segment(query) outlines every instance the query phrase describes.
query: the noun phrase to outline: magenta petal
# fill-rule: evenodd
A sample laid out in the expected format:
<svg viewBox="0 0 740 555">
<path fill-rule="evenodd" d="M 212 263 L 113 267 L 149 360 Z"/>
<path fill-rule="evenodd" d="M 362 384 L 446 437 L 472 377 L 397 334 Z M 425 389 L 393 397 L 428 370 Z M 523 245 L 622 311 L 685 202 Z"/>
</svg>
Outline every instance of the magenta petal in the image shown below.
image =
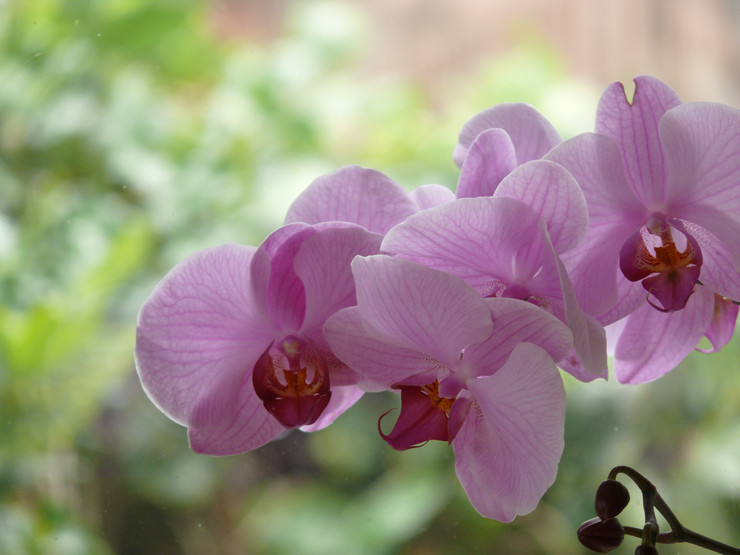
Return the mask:
<svg viewBox="0 0 740 555">
<path fill-rule="evenodd" d="M 409 194 L 421 211 L 430 208 L 442 205 L 455 200 L 455 193 L 445 186 L 437 184 L 428 184 L 417 187 Z"/>
<path fill-rule="evenodd" d="M 642 282 L 643 288 L 660 301 L 660 306 L 653 304 L 654 308 L 667 312 L 672 312 L 683 309 L 694 290 L 700 272 L 700 268 L 696 266 L 689 266 L 666 272 L 644 279 Z"/>
<path fill-rule="evenodd" d="M 646 303 L 627 317 L 616 344 L 614 359 L 614 371 L 619 383 L 637 384 L 652 381 L 662 376 L 677 366 L 696 346 L 709 327 L 714 308 L 714 293 L 699 285 L 683 310 L 667 313 L 660 312 Z"/>
<path fill-rule="evenodd" d="M 696 349 L 702 352 L 709 353 L 718 351 L 726 345 L 732 339 L 737 319 L 739 306 L 731 300 L 715 294 L 715 306 L 710 324 L 705 333 L 705 335 L 712 345 L 712 349 Z"/>
<path fill-rule="evenodd" d="M 321 327 L 329 316 L 340 309 L 356 304 L 355 287 L 350 264 L 356 255 L 364 256 L 378 253 L 382 236 L 359 227 L 355 228 L 325 228 L 303 241 L 293 261 L 293 269 L 304 287 L 306 311 L 302 326 L 305 331 L 317 326 Z"/>
<path fill-rule="evenodd" d="M 475 139 L 484 131 L 488 129 L 499 128 L 505 131 L 513 142 L 519 164 L 542 157 L 550 149 L 561 141 L 560 137 L 549 121 L 531 106 L 524 103 L 501 103 L 474 115 L 464 126 L 460 133 L 453 157 L 458 167 L 462 166 L 468 149 Z"/>
<path fill-rule="evenodd" d="M 255 297 L 250 286 L 249 267 L 255 253 L 255 248 L 238 245 L 224 245 L 196 253 L 175 266 L 157 286 L 140 311 L 137 330 L 136 365 L 143 387 L 156 406 L 175 421 L 190 426 L 195 408 L 206 398 L 219 398 L 224 418 L 230 419 L 237 410 L 238 396 L 241 385 L 250 375 L 255 362 L 270 342 L 275 331 L 271 320 Z M 217 421 L 222 415 L 214 413 L 213 418 Z"/>
<path fill-rule="evenodd" d="M 503 178 L 513 170 L 517 164 L 516 152 L 509 136 L 504 130 L 496 128 L 486 130 L 479 134 L 469 148 L 463 164 L 458 182 L 456 197 L 461 198 L 486 197 L 492 195 Z"/>
<path fill-rule="evenodd" d="M 614 83 L 608 87 L 601 97 L 597 111 L 596 132 L 609 137 L 616 142 L 620 149 L 627 178 L 638 198 L 647 206 L 664 202 L 666 194 L 665 160 L 658 130 L 659 121 L 666 112 L 681 103 L 680 99 L 672 89 L 657 79 L 649 76 L 640 76 L 634 79 L 635 91 L 632 103 L 627 100 L 623 85 L 619 83 Z"/>
<path fill-rule="evenodd" d="M 341 415 L 355 404 L 362 396 L 364 392 L 356 386 L 352 385 L 344 386 L 336 386 L 332 384 L 332 391 L 331 400 L 317 420 L 313 424 L 300 427 L 301 431 L 306 432 L 314 432 L 325 428 L 335 421 Z"/>
<path fill-rule="evenodd" d="M 695 249 L 701 252 L 703 261 L 699 280 L 707 287 L 723 296 L 733 299 L 740 300 L 740 273 L 733 264 L 732 260 L 733 256 L 729 248 L 723 244 L 720 240 L 706 229 L 687 221 L 681 221 L 682 225 L 687 235 L 692 237 L 699 246 Z"/>
<path fill-rule="evenodd" d="M 411 386 L 401 386 L 401 412 L 391 432 L 385 435 L 380 428 L 383 417 L 378 421 L 378 427 L 380 434 L 389 445 L 399 451 L 421 446 L 431 440 L 448 441 L 448 415 L 436 405 L 429 396 L 421 392 L 419 387 Z"/>
<path fill-rule="evenodd" d="M 544 219 L 556 252 L 563 252 L 574 247 L 583 240 L 588 229 L 588 210 L 583 192 L 575 179 L 564 167 L 548 160 L 536 160 L 521 165 L 512 171 L 499 185 L 494 196 L 518 199 L 531 208 L 539 217 Z"/>
<path fill-rule="evenodd" d="M 291 205 L 286 216 L 285 223 L 304 222 L 310 224 L 332 221 L 342 221 L 358 224 L 373 232 L 383 234 L 418 210 L 416 204 L 405 190 L 394 181 L 379 171 L 352 165 L 344 167 L 333 173 L 317 178 Z"/>
<path fill-rule="evenodd" d="M 358 306 L 364 326 L 378 339 L 400 347 L 418 351 L 444 363 L 449 369 L 458 363 L 461 351 L 470 344 L 482 341 L 489 337 L 492 329 L 488 308 L 477 292 L 456 276 L 434 270 L 413 262 L 380 255 L 368 257 L 358 257 L 351 263 L 356 282 Z"/>
<path fill-rule="evenodd" d="M 548 354 L 537 346 L 523 342 L 516 347 L 505 365 L 492 376 L 469 380 L 468 387 L 474 401 L 463 424 L 452 443 L 456 459 L 455 466 L 458 477 L 475 509 L 483 516 L 509 523 L 517 516 L 531 512 L 555 479 L 564 444 L 565 392 L 560 374 Z"/>
</svg>

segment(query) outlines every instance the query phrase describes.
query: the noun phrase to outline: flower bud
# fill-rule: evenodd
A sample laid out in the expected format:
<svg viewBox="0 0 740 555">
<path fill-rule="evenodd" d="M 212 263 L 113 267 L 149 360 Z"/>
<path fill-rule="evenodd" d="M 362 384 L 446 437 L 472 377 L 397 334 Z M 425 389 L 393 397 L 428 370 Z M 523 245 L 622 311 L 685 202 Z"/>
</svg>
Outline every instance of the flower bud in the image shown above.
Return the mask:
<svg viewBox="0 0 740 555">
<path fill-rule="evenodd" d="M 625 534 L 624 529 L 616 518 L 611 518 L 603 521 L 597 517 L 584 522 L 577 531 L 579 541 L 586 547 L 598 553 L 605 553 L 611 551 L 616 548 L 622 543 Z"/>
<path fill-rule="evenodd" d="M 630 496 L 626 487 L 620 482 L 616 480 L 608 479 L 600 484 L 597 490 L 595 498 L 595 509 L 596 513 L 602 521 L 618 516 L 629 502 Z"/>
</svg>

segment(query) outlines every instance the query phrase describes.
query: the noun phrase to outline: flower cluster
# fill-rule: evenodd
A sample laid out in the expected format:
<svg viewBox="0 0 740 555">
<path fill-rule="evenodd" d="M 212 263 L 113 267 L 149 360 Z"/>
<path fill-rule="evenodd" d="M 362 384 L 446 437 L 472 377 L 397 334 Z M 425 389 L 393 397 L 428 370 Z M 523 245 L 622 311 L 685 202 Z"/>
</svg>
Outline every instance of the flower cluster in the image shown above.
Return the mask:
<svg viewBox="0 0 740 555">
<path fill-rule="evenodd" d="M 523 103 L 500 104 L 473 117 L 463 128 L 452 156 L 460 169 L 456 192 L 440 185 L 424 185 L 410 193 L 381 172 L 350 165 L 314 181 L 290 206 L 284 224 L 257 247 L 229 244 L 201 251 L 182 261 L 164 277 L 141 309 L 137 328 L 136 367 L 146 393 L 167 416 L 187 427 L 192 449 L 205 454 L 226 455 L 252 450 L 276 438 L 287 427 L 311 432 L 327 426 L 367 392 L 399 391 L 401 409 L 392 427 L 386 412 L 377 423 L 381 437 L 400 451 L 434 440 L 448 441 L 455 453 L 457 475 L 472 504 L 483 516 L 507 522 L 534 509 L 555 478 L 563 446 L 565 394 L 559 368 L 583 382 L 607 378 L 607 342 L 613 355 L 615 379 L 629 385 L 655 380 L 673 368 L 705 337 L 717 351 L 732 337 L 740 298 L 740 110 L 714 103 L 683 103 L 667 85 L 651 77 L 636 77 L 634 99 L 629 102 L 620 83 L 609 86 L 600 100 L 594 130 L 564 142 L 544 116 Z"/>
</svg>

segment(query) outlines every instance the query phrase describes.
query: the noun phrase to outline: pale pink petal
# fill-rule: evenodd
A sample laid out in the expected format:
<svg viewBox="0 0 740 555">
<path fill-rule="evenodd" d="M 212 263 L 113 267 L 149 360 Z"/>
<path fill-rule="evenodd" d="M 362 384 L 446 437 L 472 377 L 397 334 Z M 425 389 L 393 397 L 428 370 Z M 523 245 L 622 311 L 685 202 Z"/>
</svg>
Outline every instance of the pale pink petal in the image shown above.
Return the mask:
<svg viewBox="0 0 740 555">
<path fill-rule="evenodd" d="M 614 83 L 607 88 L 602 96 L 597 109 L 596 132 L 609 137 L 617 143 L 621 152 L 627 179 L 637 197 L 647 206 L 665 202 L 666 188 L 665 161 L 658 130 L 659 121 L 666 112 L 681 103 L 680 99 L 672 89 L 658 79 L 648 76 L 640 76 L 634 79 L 635 91 L 631 104 L 627 99 L 622 83 Z"/>
<path fill-rule="evenodd" d="M 254 363 L 272 341 L 276 330 L 270 318 L 255 299 L 249 278 L 249 268 L 255 252 L 255 248 L 238 245 L 225 245 L 196 253 L 178 264 L 157 286 L 140 311 L 137 329 L 136 365 L 143 387 L 156 406 L 172 419 L 190 427 L 197 409 L 213 402 L 213 410 L 208 410 L 209 425 L 218 426 L 231 421 L 244 405 L 252 406 L 251 374 Z M 250 384 L 242 391 L 243 383 Z"/>
<path fill-rule="evenodd" d="M 358 224 L 373 232 L 383 234 L 418 210 L 415 202 L 401 186 L 384 174 L 376 170 L 352 165 L 343 167 L 335 172 L 318 178 L 293 202 L 286 215 L 285 223 L 300 222 L 311 224 L 330 221 L 344 221 Z"/>
<path fill-rule="evenodd" d="M 515 299 L 491 298 L 486 300 L 493 322 L 493 333 L 488 339 L 481 343 L 469 346 L 465 350 L 459 372 L 467 378 L 489 375 L 498 371 L 506 362 L 517 345 L 523 342 L 533 343 L 544 349 L 553 360 L 558 361 L 567 355 L 573 347 L 573 338 L 571 333 L 561 321 L 546 311 L 528 302 Z"/>
<path fill-rule="evenodd" d="M 674 368 L 695 348 L 709 326 L 714 308 L 714 293 L 705 287 L 698 286 L 683 310 L 669 313 L 660 312 L 646 303 L 629 316 L 616 345 L 614 364 L 614 371 L 619 383 L 636 384 L 649 382 L 662 376 Z"/>
<path fill-rule="evenodd" d="M 400 382 L 407 383 L 410 376 L 420 376 L 418 386 L 433 382 L 446 368 L 443 363 L 424 353 L 392 343 L 386 337 L 378 338 L 363 326 L 361 314 L 357 307 L 352 307 L 338 311 L 329 318 L 324 327 L 324 333 L 333 351 L 337 357 L 354 370 L 357 375 L 356 381 L 364 391 L 382 391 Z"/>
<path fill-rule="evenodd" d="M 715 304 L 711 321 L 705 335 L 712 345 L 711 349 L 696 349 L 705 353 L 711 353 L 721 350 L 731 339 L 733 335 L 737 319 L 739 306 L 734 302 L 728 299 L 715 295 Z"/>
<path fill-rule="evenodd" d="M 301 431 L 306 432 L 314 432 L 325 428 L 332 423 L 347 410 L 353 406 L 363 395 L 363 391 L 356 386 L 352 385 L 346 386 L 331 386 L 331 400 L 318 419 L 314 424 L 301 427 Z"/>
<path fill-rule="evenodd" d="M 575 178 L 562 166 L 548 160 L 536 160 L 521 165 L 512 171 L 500 184 L 494 193 L 494 197 L 505 197 L 520 200 L 528 206 L 541 218 L 545 220 L 551 240 L 557 252 L 563 252 L 574 247 L 583 240 L 588 229 L 588 210 L 585 198 Z"/>
<path fill-rule="evenodd" d="M 356 257 L 351 266 L 356 280 L 358 305 L 364 326 L 377 338 L 428 355 L 452 368 L 458 361 L 462 350 L 468 345 L 485 340 L 491 333 L 490 313 L 484 301 L 474 289 L 466 284 L 458 277 L 431 269 L 411 261 L 378 255 L 369 257 Z"/>
<path fill-rule="evenodd" d="M 503 178 L 517 165 L 516 152 L 508 134 L 502 129 L 495 128 L 483 131 L 470 146 L 461 168 L 461 173 L 458 181 L 456 196 L 462 198 L 487 197 L 492 195 Z"/>
<path fill-rule="evenodd" d="M 382 235 L 369 232 L 360 227 L 322 229 L 302 242 L 293 262 L 293 269 L 303 285 L 305 292 L 306 311 L 302 327 L 306 331 L 314 327 L 321 327 L 326 319 L 337 310 L 356 304 L 354 280 L 351 269 L 351 263 L 356 255 L 366 256 L 379 253 Z"/>
<path fill-rule="evenodd" d="M 528 268 L 532 274 L 539 267 L 539 261 L 527 260 L 528 253 L 524 252 L 539 236 L 536 215 L 520 201 L 502 198 L 481 197 L 473 199 L 460 199 L 439 207 L 420 212 L 394 228 L 387 234 L 381 246 L 382 250 L 458 276 L 474 287 L 484 296 L 492 295 L 504 285 L 512 284 Z"/>
<path fill-rule="evenodd" d="M 540 158 L 554 146 L 561 141 L 560 136 L 547 119 L 530 105 L 523 103 L 501 103 L 477 114 L 466 123 L 460 133 L 453 157 L 458 167 L 462 165 L 469 147 L 480 133 L 488 129 L 497 128 L 503 129 L 510 137 L 515 148 L 518 164 Z"/>
<path fill-rule="evenodd" d="M 225 402 L 224 391 L 215 391 L 201 400 L 194 409 L 188 431 L 188 435 L 191 449 L 195 452 L 218 456 L 238 454 L 255 449 L 273 440 L 286 429 L 265 409 L 261 400 L 255 395 L 250 375 L 241 384 L 235 379 L 232 384 L 222 383 L 222 390 L 231 389 L 237 398 L 233 405 Z"/>
<path fill-rule="evenodd" d="M 473 401 L 463 424 L 452 443 L 456 459 L 455 466 L 458 477 L 475 509 L 483 516 L 509 523 L 517 516 L 533 511 L 546 491 L 555 480 L 564 445 L 565 392 L 560 374 L 547 353 L 535 345 L 525 343 L 518 345 L 505 365 L 494 375 L 467 381 Z"/>
<path fill-rule="evenodd" d="M 437 184 L 428 184 L 417 187 L 409 194 L 416 204 L 419 210 L 423 210 L 445 204 L 455 199 L 455 193 L 445 186 Z"/>
<path fill-rule="evenodd" d="M 660 131 L 666 158 L 669 185 L 667 202 L 671 214 L 696 223 L 709 230 L 728 246 L 732 255 L 736 268 L 740 268 L 740 138 L 740 110 L 720 104 L 702 103 L 687 103 L 667 112 L 660 123 Z"/>
</svg>

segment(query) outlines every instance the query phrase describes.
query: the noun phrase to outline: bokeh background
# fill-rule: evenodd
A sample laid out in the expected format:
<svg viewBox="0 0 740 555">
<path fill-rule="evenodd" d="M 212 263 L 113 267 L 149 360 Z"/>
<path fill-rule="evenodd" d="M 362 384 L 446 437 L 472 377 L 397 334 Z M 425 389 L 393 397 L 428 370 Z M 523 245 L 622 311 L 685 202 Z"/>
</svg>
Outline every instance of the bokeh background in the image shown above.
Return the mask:
<svg viewBox="0 0 740 555">
<path fill-rule="evenodd" d="M 584 554 L 575 537 L 576 526 L 593 515 L 593 492 L 612 466 L 629 463 L 652 479 L 684 524 L 703 533 L 740 546 L 740 339 L 717 355 L 693 355 L 660 381 L 634 388 L 610 383 L 579 384 L 567 378 L 566 446 L 557 480 L 536 511 L 507 525 L 481 518 L 470 506 L 455 477 L 451 449 L 440 443 L 398 454 L 377 437 L 376 418 L 398 402 L 392 395 L 369 395 L 328 429 L 311 435 L 294 432 L 252 453 L 218 459 L 189 452 L 185 430 L 161 415 L 143 394 L 132 366 L 136 313 L 156 282 L 180 259 L 199 249 L 231 241 L 255 245 L 280 224 L 289 203 L 314 178 L 350 162 L 375 167 L 410 188 L 432 181 L 455 187 L 457 171 L 450 156 L 460 127 L 474 113 L 502 101 L 527 101 L 549 117 L 565 138 L 592 129 L 597 96 L 610 82 L 649 72 L 672 85 L 685 101 L 708 100 L 740 106 L 740 2 L 733 0 L 368 0 L 322 2 L 290 0 L 0 0 L 0 554 L 478 554 Z M 633 500 L 622 521 L 640 526 L 640 503 L 633 488 Z M 660 553 L 701 553 L 689 546 L 667 546 Z M 629 539 L 616 553 L 632 553 L 637 541 Z"/>
</svg>

